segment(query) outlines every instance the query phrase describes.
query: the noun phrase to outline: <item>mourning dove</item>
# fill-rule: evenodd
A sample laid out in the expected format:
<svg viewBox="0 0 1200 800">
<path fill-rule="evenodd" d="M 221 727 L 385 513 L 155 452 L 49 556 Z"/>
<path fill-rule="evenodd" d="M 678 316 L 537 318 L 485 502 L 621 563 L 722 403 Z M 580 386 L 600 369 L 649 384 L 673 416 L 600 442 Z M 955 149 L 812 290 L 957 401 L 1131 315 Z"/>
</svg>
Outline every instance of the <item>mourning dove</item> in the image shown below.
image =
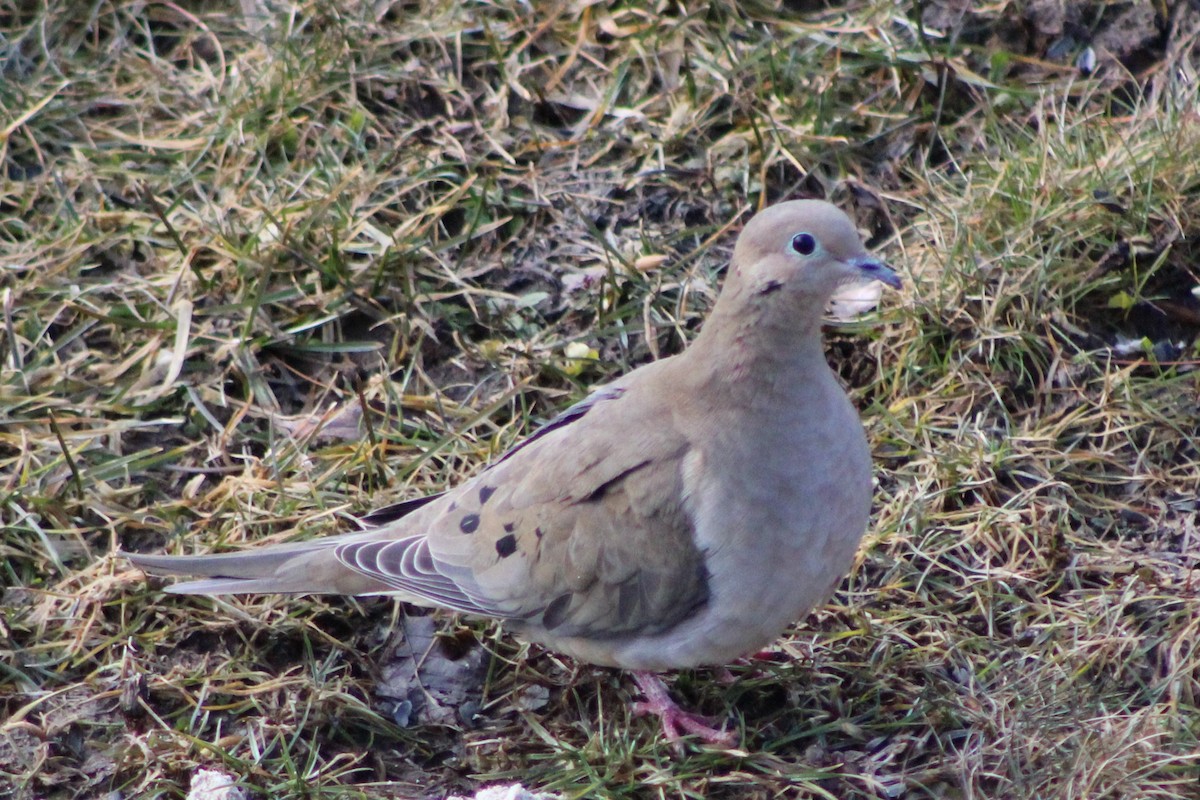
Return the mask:
<svg viewBox="0 0 1200 800">
<path fill-rule="evenodd" d="M 655 671 L 723 664 L 764 647 L 831 593 L 849 567 L 868 522 L 872 494 L 870 454 L 859 417 L 826 362 L 821 341 L 822 313 L 836 289 L 873 280 L 899 289 L 896 272 L 866 253 L 849 218 L 828 202 L 801 200 L 776 204 L 753 217 L 738 238 L 722 292 L 701 332 L 685 352 L 641 367 L 593 392 L 454 490 L 393 505 L 364 517 L 367 531 L 229 554 L 178 557 L 123 554 L 150 574 L 206 576 L 167 588 L 176 594 L 321 593 L 394 596 L 413 603 L 502 620 L 516 634 L 587 662 L 632 670 L 647 699 L 638 709 L 657 713 L 672 740 L 685 732 L 727 744 L 731 737 L 674 705 Z"/>
</svg>

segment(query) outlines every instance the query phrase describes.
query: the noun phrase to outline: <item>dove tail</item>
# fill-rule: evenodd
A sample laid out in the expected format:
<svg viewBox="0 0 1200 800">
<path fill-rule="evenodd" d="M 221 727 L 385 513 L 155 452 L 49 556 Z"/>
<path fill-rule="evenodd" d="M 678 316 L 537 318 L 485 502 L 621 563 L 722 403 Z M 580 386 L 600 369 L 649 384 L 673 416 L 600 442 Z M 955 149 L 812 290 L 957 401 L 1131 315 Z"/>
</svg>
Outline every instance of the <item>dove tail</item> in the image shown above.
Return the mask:
<svg viewBox="0 0 1200 800">
<path fill-rule="evenodd" d="M 266 593 L 299 594 L 373 594 L 387 591 L 391 588 L 348 567 L 337 559 L 331 550 L 342 542 L 335 538 L 257 549 L 249 551 L 210 555 L 182 556 L 149 555 L 121 552 L 117 554 L 148 574 L 160 576 L 190 576 L 203 578 L 167 586 L 168 593 L 206 595 Z"/>
</svg>

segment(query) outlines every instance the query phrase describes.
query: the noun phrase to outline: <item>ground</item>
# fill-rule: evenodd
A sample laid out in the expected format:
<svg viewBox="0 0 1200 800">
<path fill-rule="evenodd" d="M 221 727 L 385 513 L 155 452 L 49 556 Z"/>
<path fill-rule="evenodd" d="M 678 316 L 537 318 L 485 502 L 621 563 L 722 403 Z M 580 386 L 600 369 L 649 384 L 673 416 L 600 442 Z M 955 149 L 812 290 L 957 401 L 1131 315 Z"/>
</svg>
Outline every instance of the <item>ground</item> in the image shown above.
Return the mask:
<svg viewBox="0 0 1200 800">
<path fill-rule="evenodd" d="M 258 797 L 439 797 L 507 779 L 574 798 L 1200 798 L 1200 600 L 1197 596 L 1200 376 L 1200 120 L 1196 111 L 1199 12 L 1193 3 L 1084 2 L 612 3 L 243 1 L 0 3 L 0 516 L 0 797 L 181 797 L 199 768 L 223 769 Z M 862 413 L 877 464 L 875 516 L 854 568 L 833 599 L 728 682 L 706 670 L 673 676 L 673 691 L 695 709 L 733 720 L 744 741 L 732 752 L 689 743 L 677 754 L 651 720 L 629 716 L 630 680 L 523 645 L 487 623 L 419 616 L 389 601 L 275 597 L 208 600 L 166 595 L 114 551 L 199 552 L 348 530 L 355 513 L 451 486 L 598 384 L 686 345 L 711 307 L 736 232 L 752 212 L 782 198 L 824 196 L 848 210 L 907 284 L 868 316 L 829 325 L 828 354 Z M 437 652 L 483 664 L 482 695 L 416 714 L 392 693 L 409 651 L 390 632 L 407 627 L 437 641 Z"/>
</svg>

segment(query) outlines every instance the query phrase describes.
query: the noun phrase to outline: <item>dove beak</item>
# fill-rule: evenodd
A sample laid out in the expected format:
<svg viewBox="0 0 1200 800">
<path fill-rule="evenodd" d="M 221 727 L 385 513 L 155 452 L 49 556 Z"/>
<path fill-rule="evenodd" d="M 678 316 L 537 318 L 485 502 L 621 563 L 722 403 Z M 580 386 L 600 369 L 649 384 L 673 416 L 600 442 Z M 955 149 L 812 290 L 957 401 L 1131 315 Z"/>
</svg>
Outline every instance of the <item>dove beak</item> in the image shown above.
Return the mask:
<svg viewBox="0 0 1200 800">
<path fill-rule="evenodd" d="M 895 271 L 879 260 L 869 256 L 863 255 L 849 259 L 847 263 L 857 269 L 864 280 L 876 280 L 896 290 L 903 288 L 901 280 Z"/>
</svg>

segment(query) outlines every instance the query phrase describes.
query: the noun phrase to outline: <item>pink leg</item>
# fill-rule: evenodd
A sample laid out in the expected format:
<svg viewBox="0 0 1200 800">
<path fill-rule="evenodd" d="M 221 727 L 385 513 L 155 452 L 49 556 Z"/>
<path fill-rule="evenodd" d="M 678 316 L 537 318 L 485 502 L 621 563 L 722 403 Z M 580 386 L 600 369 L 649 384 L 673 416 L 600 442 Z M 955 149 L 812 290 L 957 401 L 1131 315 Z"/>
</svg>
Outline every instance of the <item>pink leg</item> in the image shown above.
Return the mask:
<svg viewBox="0 0 1200 800">
<path fill-rule="evenodd" d="M 752 667 L 757 662 L 778 663 L 784 660 L 779 653 L 767 650 L 763 650 L 735 659 L 734 663 L 740 666 Z M 719 685 L 728 686 L 737 682 L 738 678 L 725 666 L 713 667 L 714 678 Z M 763 677 L 764 673 L 754 668 L 749 674 L 756 677 Z"/>
<path fill-rule="evenodd" d="M 666 687 L 660 678 L 652 672 L 635 671 L 631 674 L 646 700 L 632 704 L 632 710 L 635 715 L 654 714 L 660 718 L 664 734 L 671 743 L 677 743 L 686 734 L 695 735 L 706 743 L 728 748 L 736 745 L 738 741 L 737 732 L 715 727 L 715 720 L 682 710 L 670 697 Z"/>
</svg>

